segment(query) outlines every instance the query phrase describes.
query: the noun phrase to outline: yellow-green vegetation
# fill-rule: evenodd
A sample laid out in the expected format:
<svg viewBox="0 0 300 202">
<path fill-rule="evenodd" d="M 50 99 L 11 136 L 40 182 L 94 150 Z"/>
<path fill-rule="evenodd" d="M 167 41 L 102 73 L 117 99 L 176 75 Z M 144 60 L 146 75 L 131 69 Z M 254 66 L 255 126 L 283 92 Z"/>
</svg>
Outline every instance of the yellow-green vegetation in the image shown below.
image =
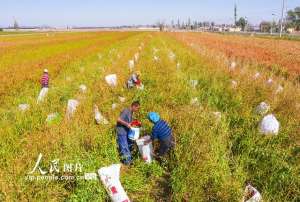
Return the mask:
<svg viewBox="0 0 300 202">
<path fill-rule="evenodd" d="M 238 64 L 237 70 L 229 72 L 227 59 L 222 55 L 216 55 L 203 47 L 189 46 L 167 34 L 161 33 L 146 33 L 108 32 L 106 33 L 64 33 L 56 37 L 63 39 L 49 42 L 49 36 L 42 35 L 22 36 L 23 40 L 15 36 L 9 39 L 18 41 L 9 49 L 0 49 L 4 54 L 0 61 L 0 75 L 4 76 L 3 72 L 10 72 L 10 64 L 14 69 L 10 77 L 0 83 L 7 88 L 1 88 L 0 123 L 0 200 L 9 201 L 110 201 L 107 193 L 99 180 L 52 180 L 31 181 L 25 179 L 35 164 L 39 153 L 43 154 L 42 169 L 48 170 L 50 161 L 58 159 L 61 166 L 64 162 L 82 164 L 83 172 L 64 173 L 71 176 L 82 176 L 84 172 L 96 172 L 101 167 L 119 162 L 114 126 L 120 111 L 134 100 L 139 100 L 142 106 L 137 118 L 141 120 L 148 134 L 151 126 L 146 117 L 148 111 L 157 111 L 172 126 L 176 140 L 176 146 L 170 157 L 161 163 L 146 164 L 140 159 L 138 153 L 134 154 L 134 165 L 121 169 L 121 181 L 131 201 L 241 201 L 246 182 L 251 182 L 262 194 L 264 201 L 300 201 L 299 158 L 299 102 L 300 98 L 299 87 L 283 78 L 273 77 L 274 82 L 284 85 L 284 92 L 275 95 L 276 85 L 270 86 L 265 84 L 271 73 L 252 64 Z M 255 114 L 255 108 L 262 100 L 271 104 L 271 112 L 275 114 L 281 125 L 278 136 L 265 136 L 259 133 L 258 124 L 262 116 Z M 141 71 L 141 78 L 145 87 L 143 91 L 125 89 L 125 83 L 130 74 L 128 62 L 138 51 L 141 55 L 134 69 Z M 44 65 L 50 69 L 50 89 L 46 101 L 39 105 L 36 104 L 36 98 L 40 89 L 39 80 Z M 72 120 L 65 120 L 65 114 L 68 99 L 77 99 L 80 103 Z M 110 125 L 96 125 L 94 120 L 93 104 L 98 105 L 101 112 L 109 121 Z M 118 74 L 118 85 L 115 89 L 108 87 L 104 80 L 105 75 L 113 73 Z M 53 124 L 46 124 L 47 114 L 58 112 L 61 118 Z M 21 113 L 17 106 L 22 103 L 30 103 L 30 110 Z M 80 83 L 87 85 L 87 92 L 82 94 L 79 90 Z M 260 70 L 262 76 L 254 81 L 253 77 L 256 70 Z M 190 80 L 197 80 L 199 84 L 193 89 L 190 84 Z M 198 97 L 199 104 L 191 104 L 191 99 Z M 220 121 L 212 112 L 222 112 Z M 119 95 L 127 98 L 125 103 L 119 102 Z M 232 87 L 231 80 L 237 80 L 237 87 Z M 118 103 L 117 109 L 110 108 L 113 103 Z M 60 176 L 65 174 L 61 172 L 54 174 Z M 17 71 L 20 64 L 22 71 Z M 169 56 L 175 54 L 175 59 Z M 154 60 L 154 55 L 160 59 Z"/>
</svg>

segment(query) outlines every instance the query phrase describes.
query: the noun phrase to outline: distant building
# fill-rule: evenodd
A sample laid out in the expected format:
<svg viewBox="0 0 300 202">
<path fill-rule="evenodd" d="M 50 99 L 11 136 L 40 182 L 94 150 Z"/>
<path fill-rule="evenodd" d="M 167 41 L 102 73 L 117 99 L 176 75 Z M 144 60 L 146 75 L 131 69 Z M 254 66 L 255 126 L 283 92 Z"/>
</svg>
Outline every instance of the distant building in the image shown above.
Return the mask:
<svg viewBox="0 0 300 202">
<path fill-rule="evenodd" d="M 287 31 L 287 33 L 291 33 L 289 34 L 295 33 L 295 28 L 288 28 Z"/>
<path fill-rule="evenodd" d="M 138 30 L 151 31 L 160 31 L 160 28 L 158 27 L 151 27 L 141 26 L 137 28 Z M 169 28 L 165 28 L 163 29 L 167 29 Z"/>
<path fill-rule="evenodd" d="M 218 32 L 223 32 L 224 31 L 223 27 L 219 26 L 215 26 L 211 29 L 213 29 L 213 31 Z"/>
<path fill-rule="evenodd" d="M 241 32 L 242 28 L 241 30 L 241 27 L 231 27 L 227 30 L 230 32 Z"/>
</svg>

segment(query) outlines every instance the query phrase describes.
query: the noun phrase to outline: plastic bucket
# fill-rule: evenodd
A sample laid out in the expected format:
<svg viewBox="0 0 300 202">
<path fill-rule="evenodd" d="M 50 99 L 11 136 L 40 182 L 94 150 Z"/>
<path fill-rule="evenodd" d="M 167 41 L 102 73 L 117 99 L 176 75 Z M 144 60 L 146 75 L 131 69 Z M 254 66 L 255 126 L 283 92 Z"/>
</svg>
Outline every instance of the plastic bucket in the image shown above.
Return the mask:
<svg viewBox="0 0 300 202">
<path fill-rule="evenodd" d="M 132 127 L 130 131 L 129 130 L 128 138 L 132 140 L 138 140 L 138 139 L 140 135 L 140 128 L 136 128 Z"/>
</svg>

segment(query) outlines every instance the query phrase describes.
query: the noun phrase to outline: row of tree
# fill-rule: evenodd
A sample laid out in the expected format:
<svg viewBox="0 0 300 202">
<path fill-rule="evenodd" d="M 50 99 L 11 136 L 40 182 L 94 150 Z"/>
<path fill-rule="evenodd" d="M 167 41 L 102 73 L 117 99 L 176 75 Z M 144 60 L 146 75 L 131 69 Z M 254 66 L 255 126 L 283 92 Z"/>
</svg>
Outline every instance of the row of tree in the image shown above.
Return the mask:
<svg viewBox="0 0 300 202">
<path fill-rule="evenodd" d="M 287 16 L 285 20 L 283 22 L 284 30 L 286 31 L 289 29 L 293 29 L 296 31 L 300 31 L 300 7 L 296 7 L 294 10 L 290 10 L 287 12 Z M 279 32 L 280 28 L 280 20 L 279 22 L 271 21 L 273 22 L 268 21 L 264 21 L 260 23 L 260 28 L 262 32 Z"/>
<path fill-rule="evenodd" d="M 177 22 L 172 21 L 170 26 L 168 26 L 174 29 L 183 29 L 194 30 L 199 28 L 208 27 L 213 28 L 215 25 L 215 23 L 206 21 L 202 22 L 198 21 L 193 21 L 189 18 L 187 22 L 183 21 L 177 20 Z M 296 8 L 287 12 L 287 16 L 285 20 L 283 22 L 284 30 L 286 31 L 290 28 L 292 28 L 296 30 L 296 31 L 300 31 L 300 7 L 296 7 Z M 272 32 L 270 33 L 279 32 L 280 30 L 280 26 L 281 22 L 279 20 L 278 22 L 272 21 L 262 21 L 259 26 L 261 32 Z M 254 30 L 253 26 L 250 25 L 246 17 L 241 17 L 237 20 L 236 8 L 235 6 L 235 24 L 233 24 L 237 27 L 240 27 L 242 31 L 252 31 Z M 159 22 L 161 23 L 158 23 L 160 28 L 162 29 L 166 26 L 165 23 Z M 224 27 L 227 25 L 222 25 L 220 26 Z"/>
<path fill-rule="evenodd" d="M 287 20 L 286 27 L 289 28 L 294 28 L 295 30 L 300 31 L 300 7 L 297 7 L 293 10 L 288 11 L 287 16 Z"/>
<path fill-rule="evenodd" d="M 203 22 L 199 21 L 192 21 L 189 17 L 188 21 L 182 21 L 182 22 L 178 19 L 176 23 L 173 21 L 172 21 L 170 26 L 171 28 L 182 29 L 188 29 L 193 30 L 197 29 L 201 27 L 211 27 L 215 26 L 215 24 L 214 22 L 204 21 Z"/>
<path fill-rule="evenodd" d="M 283 24 L 285 31 L 286 31 L 291 28 L 297 30 L 295 31 L 300 31 L 300 7 L 296 7 L 296 8 L 287 12 L 287 16 L 285 20 L 284 22 L 283 20 Z M 265 32 L 279 32 L 281 22 L 269 21 L 262 21 L 260 24 L 260 31 Z M 248 26 L 249 28 L 252 27 L 247 25 L 249 25 L 247 19 L 243 17 L 242 16 L 239 20 L 235 20 L 235 24 L 237 26 L 241 28 L 244 32 L 247 27 Z M 236 19 L 236 13 L 235 15 L 235 19 Z"/>
</svg>

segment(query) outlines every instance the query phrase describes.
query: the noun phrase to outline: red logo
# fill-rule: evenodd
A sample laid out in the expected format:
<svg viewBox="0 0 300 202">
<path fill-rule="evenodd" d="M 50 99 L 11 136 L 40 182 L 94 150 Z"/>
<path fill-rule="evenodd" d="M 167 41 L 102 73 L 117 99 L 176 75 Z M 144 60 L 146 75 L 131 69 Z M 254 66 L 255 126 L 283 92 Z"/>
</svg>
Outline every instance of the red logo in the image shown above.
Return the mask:
<svg viewBox="0 0 300 202">
<path fill-rule="evenodd" d="M 110 188 L 112 189 L 111 190 L 112 194 L 117 194 L 118 193 L 116 187 L 114 186 Z"/>
</svg>

